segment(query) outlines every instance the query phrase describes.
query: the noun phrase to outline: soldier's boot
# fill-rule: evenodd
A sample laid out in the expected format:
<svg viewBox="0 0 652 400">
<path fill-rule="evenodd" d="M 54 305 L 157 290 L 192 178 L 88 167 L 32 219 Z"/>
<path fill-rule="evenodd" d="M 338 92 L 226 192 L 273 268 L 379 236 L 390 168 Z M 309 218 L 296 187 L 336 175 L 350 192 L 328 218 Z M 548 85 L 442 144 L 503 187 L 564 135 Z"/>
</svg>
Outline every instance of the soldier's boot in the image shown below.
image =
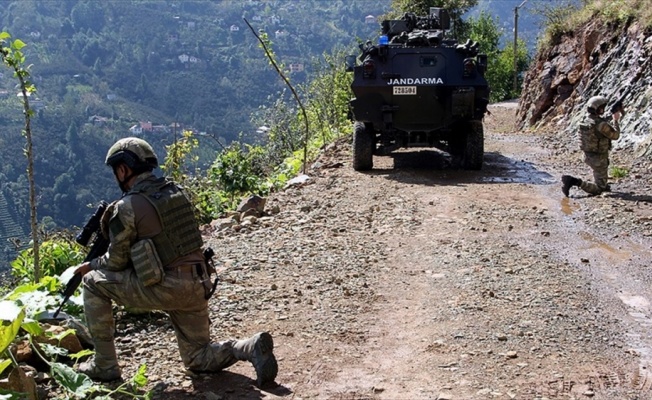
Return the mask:
<svg viewBox="0 0 652 400">
<path fill-rule="evenodd" d="M 573 177 L 569 175 L 562 175 L 561 179 L 562 181 L 562 191 L 565 196 L 568 197 L 570 188 L 574 186 L 580 187 L 582 183 L 581 179 Z"/>
<path fill-rule="evenodd" d="M 261 387 L 266 384 L 274 381 L 278 372 L 278 367 L 276 359 L 273 353 L 273 340 L 271 335 L 267 332 L 260 332 L 248 339 L 236 341 L 233 347 L 233 354 L 238 360 L 249 361 L 253 364 L 257 375 L 257 385 Z"/>
<path fill-rule="evenodd" d="M 95 341 L 95 355 L 88 360 L 79 364 L 78 368 L 78 372 L 85 374 L 92 379 L 100 381 L 107 382 L 120 379 L 121 377 L 121 371 L 118 364 L 116 351 L 114 341 Z"/>
</svg>

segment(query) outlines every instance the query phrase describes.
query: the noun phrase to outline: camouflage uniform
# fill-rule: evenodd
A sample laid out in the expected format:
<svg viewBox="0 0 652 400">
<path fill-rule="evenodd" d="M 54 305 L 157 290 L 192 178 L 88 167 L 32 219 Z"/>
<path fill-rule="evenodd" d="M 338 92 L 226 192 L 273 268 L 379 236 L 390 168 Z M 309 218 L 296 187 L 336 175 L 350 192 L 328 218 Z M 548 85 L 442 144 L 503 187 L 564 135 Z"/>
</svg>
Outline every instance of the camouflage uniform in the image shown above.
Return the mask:
<svg viewBox="0 0 652 400">
<path fill-rule="evenodd" d="M 154 236 L 161 231 L 161 225 L 153 206 L 140 195 L 128 195 L 111 206 L 107 212 L 112 213 L 109 232 L 111 244 L 106 254 L 92 261 L 91 265 L 94 270 L 84 276 L 84 307 L 89 330 L 94 339 L 103 342 L 113 342 L 114 338 L 115 324 L 112 312 L 112 300 L 127 307 L 154 310 L 163 310 L 168 313 L 175 331 L 182 360 L 187 368 L 199 371 L 218 371 L 231 365 L 237 361 L 231 351 L 232 341 L 211 345 L 209 335 L 209 319 L 207 301 L 204 297 L 204 288 L 197 275 L 195 264 L 203 262 L 203 256 L 200 248 L 165 267 L 165 277 L 161 283 L 145 287 L 139 279 L 130 263 L 130 248 L 140 238 Z M 145 173 L 138 177 L 137 183 L 154 176 L 150 173 Z"/>
<path fill-rule="evenodd" d="M 617 140 L 620 135 L 619 125 L 616 121 L 613 126 L 605 119 L 588 111 L 580 125 L 580 148 L 584 153 L 584 162 L 593 169 L 594 183 L 583 180 L 579 187 L 586 192 L 590 194 L 596 195 L 608 190 L 608 180 L 609 152 L 612 146 L 612 140 Z"/>
<path fill-rule="evenodd" d="M 596 195 L 609 190 L 608 180 L 609 152 L 612 146 L 612 140 L 617 140 L 620 136 L 620 131 L 618 121 L 620 114 L 614 114 L 614 121 L 613 125 L 600 116 L 603 112 L 609 99 L 602 96 L 592 96 L 587 103 L 587 112 L 580 124 L 579 133 L 579 147 L 584 153 L 584 162 L 592 168 L 594 177 L 594 183 L 585 181 L 570 175 L 562 175 L 562 192 L 568 198 L 571 187 L 575 186 L 592 195 Z"/>
<path fill-rule="evenodd" d="M 273 340 L 269 333 L 261 332 L 248 339 L 211 343 L 209 335 L 209 313 L 205 282 L 200 279 L 200 275 L 208 276 L 202 249 L 202 240 L 191 203 L 175 183 L 164 178 L 156 178 L 150 171 L 159 164 L 149 143 L 137 138 L 120 139 L 108 152 L 106 164 L 112 166 L 120 187 L 127 192 L 123 198 L 109 206 L 102 219 L 103 230 L 108 232 L 110 244 L 105 254 L 78 268 L 83 271 L 83 295 L 86 320 L 95 345 L 95 357 L 77 366 L 80 371 L 95 379 L 108 381 L 120 378 L 121 374 L 118 364 L 114 340 L 115 324 L 112 312 L 112 301 L 127 307 L 167 312 L 174 328 L 182 360 L 187 369 L 199 372 L 215 372 L 230 366 L 239 360 L 251 361 L 256 371 L 258 386 L 273 381 L 277 374 L 277 363 L 273 353 Z M 151 253 L 156 261 L 157 280 L 144 279 L 141 257 L 134 249 L 142 248 L 141 243 L 151 243 L 155 250 Z M 118 169 L 123 174 L 132 173 L 125 177 L 118 177 Z"/>
</svg>

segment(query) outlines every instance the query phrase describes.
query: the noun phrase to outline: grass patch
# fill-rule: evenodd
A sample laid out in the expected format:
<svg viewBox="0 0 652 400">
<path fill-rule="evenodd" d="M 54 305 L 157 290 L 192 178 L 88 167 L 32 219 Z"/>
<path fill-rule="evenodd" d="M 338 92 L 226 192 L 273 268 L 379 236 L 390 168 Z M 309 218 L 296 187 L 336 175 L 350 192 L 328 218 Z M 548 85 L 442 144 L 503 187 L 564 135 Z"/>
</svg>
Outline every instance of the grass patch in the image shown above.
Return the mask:
<svg viewBox="0 0 652 400">
<path fill-rule="evenodd" d="M 532 13 L 543 16 L 545 28 L 545 33 L 539 45 L 544 48 L 558 44 L 562 36 L 573 32 L 579 27 L 592 19 L 596 18 L 606 23 L 619 24 L 632 20 L 638 21 L 646 28 L 652 28 L 652 9 L 648 0 L 586 0 L 583 6 L 578 6 L 576 2 L 567 0 L 558 2 L 542 2 L 533 7 Z"/>
<path fill-rule="evenodd" d="M 629 172 L 630 171 L 626 168 L 617 166 L 612 166 L 610 169 L 609 173 L 610 177 L 619 179 L 628 176 Z"/>
</svg>

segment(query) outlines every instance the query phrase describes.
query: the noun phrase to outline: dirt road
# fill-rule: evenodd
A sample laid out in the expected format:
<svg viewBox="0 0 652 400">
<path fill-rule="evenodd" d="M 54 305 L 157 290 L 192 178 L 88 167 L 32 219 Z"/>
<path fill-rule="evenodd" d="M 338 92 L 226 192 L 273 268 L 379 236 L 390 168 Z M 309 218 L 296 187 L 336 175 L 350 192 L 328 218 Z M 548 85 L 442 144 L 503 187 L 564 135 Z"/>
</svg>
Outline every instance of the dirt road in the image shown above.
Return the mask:
<svg viewBox="0 0 652 400">
<path fill-rule="evenodd" d="M 214 338 L 243 337 L 265 329 L 274 335 L 280 370 L 276 387 L 260 390 L 254 387 L 252 366 L 242 362 L 216 375 L 187 375 L 181 368 L 172 331 L 164 317 L 154 315 L 155 327 L 144 333 L 126 318 L 121 325 L 123 341 L 119 341 L 121 363 L 127 373 L 145 361 L 156 398 L 171 398 L 422 399 L 652 399 L 650 312 L 650 272 L 652 224 L 650 185 L 640 166 L 624 159 L 616 161 L 630 169 L 630 175 L 612 184 L 612 193 L 590 198 L 575 192 L 565 199 L 558 188 L 562 170 L 585 173 L 570 145 L 559 143 L 554 134 L 514 133 L 514 107 L 493 105 L 486 123 L 485 167 L 480 171 L 453 170 L 444 153 L 428 150 L 400 152 L 391 157 L 375 157 L 373 172 L 355 173 L 350 166 L 350 149 L 343 143 L 330 147 L 308 173 L 308 182 L 269 197 L 267 208 L 280 210 L 249 225 L 212 233 L 209 240 L 221 263 L 222 285 L 211 302 Z"/>
</svg>

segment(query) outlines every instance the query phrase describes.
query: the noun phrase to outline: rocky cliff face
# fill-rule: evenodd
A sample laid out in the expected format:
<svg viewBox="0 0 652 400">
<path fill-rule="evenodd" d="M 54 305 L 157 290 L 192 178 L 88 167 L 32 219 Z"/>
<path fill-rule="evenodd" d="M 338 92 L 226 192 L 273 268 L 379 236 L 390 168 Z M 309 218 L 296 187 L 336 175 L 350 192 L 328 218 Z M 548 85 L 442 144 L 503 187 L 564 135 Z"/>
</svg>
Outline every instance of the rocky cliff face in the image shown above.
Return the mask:
<svg viewBox="0 0 652 400">
<path fill-rule="evenodd" d="M 561 135 L 574 140 L 579 121 L 585 110 L 585 103 L 591 96 L 602 95 L 610 98 L 610 105 L 623 96 L 626 114 L 621 120 L 621 138 L 615 145 L 619 148 L 630 148 L 635 158 L 652 154 L 652 114 L 650 108 L 650 101 L 652 97 L 652 32 L 646 30 L 637 22 L 615 25 L 593 20 L 578 28 L 573 34 L 565 35 L 557 45 L 539 51 L 527 72 L 517 115 L 517 119 L 521 128 L 545 126 L 559 131 Z"/>
</svg>

